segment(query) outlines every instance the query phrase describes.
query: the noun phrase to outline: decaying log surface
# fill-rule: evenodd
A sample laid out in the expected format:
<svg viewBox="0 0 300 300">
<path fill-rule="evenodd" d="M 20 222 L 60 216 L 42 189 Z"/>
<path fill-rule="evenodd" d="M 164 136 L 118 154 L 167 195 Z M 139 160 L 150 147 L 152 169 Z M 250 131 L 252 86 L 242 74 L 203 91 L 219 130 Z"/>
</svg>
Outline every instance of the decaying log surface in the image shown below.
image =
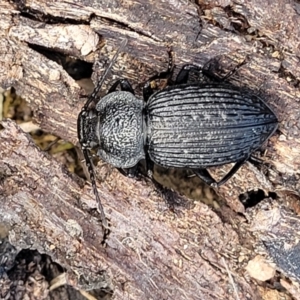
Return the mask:
<svg viewBox="0 0 300 300">
<path fill-rule="evenodd" d="M 99 61 L 94 71 L 100 74 L 105 62 L 112 57 L 124 37 L 128 41 L 106 81 L 107 85 L 120 76 L 128 78 L 140 94 L 139 84 L 158 71 L 164 70 L 167 64 L 166 47 L 172 46 L 178 68 L 185 63 L 193 63 L 202 66 L 211 58 L 221 56 L 226 69 L 230 69 L 243 60 L 247 61 L 230 80 L 236 84 L 246 86 L 263 95 L 265 100 L 275 111 L 280 121 L 279 131 L 267 142 L 265 158 L 269 168 L 258 169 L 248 162 L 227 184 L 216 191 L 227 204 L 216 214 L 204 204 L 184 205 L 175 208 L 176 214 L 170 211 L 164 200 L 155 192 L 150 181 L 126 179 L 115 171 L 98 188 L 112 230 L 107 238 L 105 248 L 101 243 L 103 235 L 90 186 L 68 172 L 55 160 L 37 149 L 28 135 L 24 134 L 12 121 L 2 121 L 0 152 L 0 211 L 1 221 L 10 227 L 9 239 L 18 249 L 31 248 L 47 254 L 67 269 L 69 283 L 80 288 L 109 287 L 113 289 L 115 299 L 236 299 L 232 283 L 226 270 L 228 266 L 241 299 L 261 299 L 262 288 L 257 288 L 257 282 L 247 276 L 245 268 L 249 260 L 262 250 L 281 272 L 299 282 L 299 269 L 289 270 L 278 256 L 278 245 L 298 250 L 297 228 L 289 226 L 289 238 L 296 237 L 293 243 L 287 239 L 283 230 L 272 231 L 271 226 L 257 229 L 251 220 L 258 220 L 259 210 L 253 209 L 246 213 L 239 200 L 240 195 L 253 190 L 276 193 L 280 206 L 282 222 L 293 219 L 299 221 L 298 216 L 286 212 L 288 203 L 298 212 L 299 189 L 300 142 L 299 65 L 300 50 L 299 4 L 287 0 L 269 4 L 256 1 L 249 3 L 226 1 L 201 1 L 197 4 L 185 1 L 140 1 L 58 1 L 0 2 L 1 29 L 0 34 L 0 84 L 4 89 L 12 86 L 28 101 L 34 112 L 35 120 L 41 128 L 75 144 L 77 143 L 76 119 L 84 100 L 80 97 L 83 91 L 61 66 L 44 55 L 45 50 L 62 53 L 90 62 Z M 270 245 L 270 233 L 279 234 L 281 244 Z M 225 166 L 214 171 L 215 176 L 222 176 L 229 168 Z M 296 286 L 285 284 L 292 294 Z M 191 203 L 175 194 L 183 203 Z M 249 216 L 249 224 L 242 214 Z"/>
<path fill-rule="evenodd" d="M 175 215 L 169 211 L 164 202 L 159 201 L 151 186 L 144 181 L 134 182 L 114 172 L 112 177 L 102 184 L 99 190 L 106 210 L 106 214 L 111 223 L 111 232 L 106 241 L 106 247 L 101 246 L 102 232 L 97 215 L 93 215 L 92 210 L 94 203 L 90 188 L 86 187 L 84 192 L 80 183 L 76 183 L 51 157 L 39 151 L 27 135 L 22 132 L 12 121 L 2 122 L 4 128 L 1 132 L 1 153 L 3 158 L 1 168 L 5 183 L 2 188 L 0 218 L 11 225 L 10 236 L 11 243 L 22 248 L 30 247 L 44 253 L 50 254 L 53 259 L 68 269 L 69 283 L 82 288 L 92 288 L 113 285 L 116 299 L 155 299 L 168 298 L 199 299 L 200 295 L 205 299 L 234 299 L 228 278 L 221 257 L 236 256 L 238 252 L 233 251 L 239 244 L 238 237 L 230 225 L 222 223 L 218 217 L 203 204 L 198 203 L 192 210 L 181 208 Z M 255 287 L 238 273 L 232 263 L 235 260 L 227 262 L 242 295 L 251 295 L 248 299 L 256 299 Z"/>
</svg>

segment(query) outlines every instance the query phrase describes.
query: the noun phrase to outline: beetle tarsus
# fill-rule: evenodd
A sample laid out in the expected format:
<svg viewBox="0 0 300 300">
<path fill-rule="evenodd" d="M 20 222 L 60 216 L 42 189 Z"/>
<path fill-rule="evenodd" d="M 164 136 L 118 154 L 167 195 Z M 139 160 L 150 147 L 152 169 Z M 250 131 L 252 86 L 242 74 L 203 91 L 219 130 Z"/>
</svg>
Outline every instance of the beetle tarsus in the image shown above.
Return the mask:
<svg viewBox="0 0 300 300">
<path fill-rule="evenodd" d="M 207 170 L 208 169 L 197 169 L 192 171 L 195 173 L 196 177 L 197 176 L 207 184 L 209 185 L 216 184 L 216 181 L 215 181 Z"/>
<path fill-rule="evenodd" d="M 242 160 L 241 160 L 237 162 L 236 163 L 228 173 L 218 182 L 217 183 L 217 187 L 218 187 L 226 183 L 239 169 L 247 160 L 248 159 L 248 155 L 247 157 Z"/>
</svg>

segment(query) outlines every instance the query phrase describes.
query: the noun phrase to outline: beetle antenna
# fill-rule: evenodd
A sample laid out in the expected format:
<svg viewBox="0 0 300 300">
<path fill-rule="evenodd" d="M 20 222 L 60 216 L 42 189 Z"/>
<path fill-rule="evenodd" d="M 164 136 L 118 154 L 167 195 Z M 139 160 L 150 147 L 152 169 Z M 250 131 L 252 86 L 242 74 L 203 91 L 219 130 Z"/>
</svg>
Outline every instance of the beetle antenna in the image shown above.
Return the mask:
<svg viewBox="0 0 300 300">
<path fill-rule="evenodd" d="M 106 220 L 104 211 L 103 206 L 100 199 L 97 189 L 95 177 L 94 167 L 88 150 L 86 149 L 82 149 L 86 164 L 89 174 L 92 186 L 93 192 L 96 198 L 97 206 L 99 212 L 103 228 L 108 230 L 109 227 L 108 226 L 107 220 Z"/>
<path fill-rule="evenodd" d="M 115 62 L 120 52 L 126 45 L 128 41 L 125 37 L 117 51 L 114 55 L 108 66 L 105 71 L 101 78 L 98 82 L 95 88 L 91 94 L 89 96 L 84 106 L 83 105 L 83 110 L 86 110 L 92 101 L 95 99 L 99 92 L 106 77 L 112 66 Z"/>
<path fill-rule="evenodd" d="M 108 66 L 97 84 L 93 92 L 89 96 L 79 115 L 78 120 L 78 131 L 79 139 L 86 164 L 91 182 L 92 186 L 93 192 L 96 198 L 98 212 L 100 213 L 101 222 L 104 229 L 108 230 L 108 224 L 105 215 L 103 207 L 98 193 L 97 188 L 94 169 L 93 162 L 88 149 L 81 141 L 81 129 L 83 116 L 85 115 L 91 102 L 96 98 L 108 73 L 112 67 L 116 60 L 121 50 L 125 47 L 127 43 L 126 37 L 122 42 L 119 48 L 114 55 Z"/>
</svg>

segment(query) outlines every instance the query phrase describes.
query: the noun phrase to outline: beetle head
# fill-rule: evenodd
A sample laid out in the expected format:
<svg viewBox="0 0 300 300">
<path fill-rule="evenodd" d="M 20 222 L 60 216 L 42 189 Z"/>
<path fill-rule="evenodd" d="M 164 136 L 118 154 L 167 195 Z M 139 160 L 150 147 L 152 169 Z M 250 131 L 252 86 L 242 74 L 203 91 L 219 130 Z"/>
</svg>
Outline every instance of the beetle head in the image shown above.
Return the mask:
<svg viewBox="0 0 300 300">
<path fill-rule="evenodd" d="M 98 144 L 97 137 L 95 134 L 95 132 L 97 124 L 97 114 L 95 109 L 91 109 L 89 110 L 83 109 L 80 113 L 78 117 L 77 125 L 78 139 L 83 150 L 84 149 L 91 149 L 97 146 Z"/>
</svg>

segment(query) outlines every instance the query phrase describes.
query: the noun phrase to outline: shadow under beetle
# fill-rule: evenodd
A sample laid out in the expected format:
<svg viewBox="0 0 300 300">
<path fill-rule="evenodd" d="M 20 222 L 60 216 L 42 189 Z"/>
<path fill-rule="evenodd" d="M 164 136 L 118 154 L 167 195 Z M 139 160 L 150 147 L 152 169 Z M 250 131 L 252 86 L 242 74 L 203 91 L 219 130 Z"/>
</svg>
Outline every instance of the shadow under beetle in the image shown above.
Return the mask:
<svg viewBox="0 0 300 300">
<path fill-rule="evenodd" d="M 208 83 L 187 84 L 190 71 L 200 72 L 200 68 L 193 65 L 186 65 L 182 67 L 174 83 L 159 91 L 154 92 L 151 86 L 151 81 L 164 78 L 170 78 L 173 71 L 172 58 L 170 57 L 167 71 L 152 77 L 145 84 L 143 90 L 143 101 L 135 97 L 134 92 L 130 84 L 125 78 L 115 82 L 104 97 L 98 101 L 97 96 L 105 77 L 115 58 L 116 54 L 101 81 L 97 86 L 82 109 L 78 117 L 78 136 L 90 175 L 95 196 L 97 200 L 104 227 L 107 225 L 96 186 L 93 167 L 89 151 L 94 148 L 100 158 L 121 170 L 127 169 L 130 175 L 140 160 L 145 159 L 148 176 L 152 178 L 152 172 L 155 163 L 164 167 L 188 168 L 209 185 L 219 186 L 231 178 L 254 151 L 261 147 L 264 142 L 277 130 L 278 122 L 277 118 L 269 106 L 257 96 L 223 81 Z M 231 170 L 217 183 L 206 169 L 210 167 L 223 165 L 229 163 L 235 163 Z M 94 108 L 89 107 L 91 102 L 95 103 Z M 116 90 L 119 85 L 121 90 Z"/>
</svg>

